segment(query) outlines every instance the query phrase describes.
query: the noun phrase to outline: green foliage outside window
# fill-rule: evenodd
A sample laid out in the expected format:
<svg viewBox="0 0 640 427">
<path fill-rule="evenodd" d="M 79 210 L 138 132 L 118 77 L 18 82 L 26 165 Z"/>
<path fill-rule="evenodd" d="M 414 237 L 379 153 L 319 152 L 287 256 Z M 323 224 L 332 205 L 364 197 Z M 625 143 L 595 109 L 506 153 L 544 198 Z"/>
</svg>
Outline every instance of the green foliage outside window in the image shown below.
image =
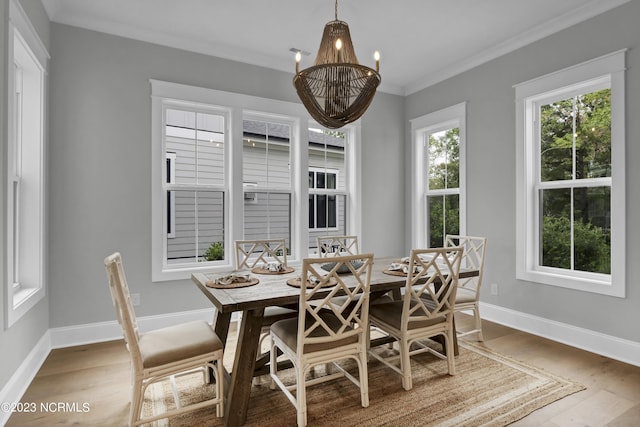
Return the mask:
<svg viewBox="0 0 640 427">
<path fill-rule="evenodd" d="M 575 270 L 610 274 L 610 240 L 601 228 L 589 223 L 574 222 L 574 244 Z M 543 220 L 543 265 L 567 269 L 571 269 L 570 260 L 571 255 L 570 222 L 568 218 L 546 216 Z"/>
<path fill-rule="evenodd" d="M 428 163 L 429 167 L 429 190 L 459 189 L 459 169 L 460 165 L 459 142 L 459 128 L 456 127 L 429 135 Z M 447 194 L 445 195 L 431 195 L 427 197 L 429 224 L 429 247 L 442 247 L 444 243 L 444 235 L 449 234 L 459 234 L 459 194 Z"/>
<path fill-rule="evenodd" d="M 611 89 L 604 89 L 540 106 L 540 179 L 542 183 L 565 180 L 570 181 L 611 176 Z M 610 188 L 605 186 L 546 189 L 542 191 L 542 265 L 567 269 L 571 269 L 571 250 L 574 255 L 573 269 L 587 272 L 610 273 Z M 573 221 L 573 250 L 571 246 L 571 221 Z"/>
<path fill-rule="evenodd" d="M 224 248 L 222 242 L 213 242 L 205 252 L 204 251 L 203 258 L 207 261 L 211 261 L 220 260 L 224 259 Z"/>
</svg>

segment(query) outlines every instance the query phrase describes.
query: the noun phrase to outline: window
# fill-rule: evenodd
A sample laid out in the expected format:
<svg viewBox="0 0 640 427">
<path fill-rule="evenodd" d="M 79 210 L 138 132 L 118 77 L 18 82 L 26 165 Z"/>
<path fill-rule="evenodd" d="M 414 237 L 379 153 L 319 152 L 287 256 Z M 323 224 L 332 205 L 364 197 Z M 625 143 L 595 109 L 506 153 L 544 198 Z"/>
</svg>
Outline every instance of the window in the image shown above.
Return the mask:
<svg viewBox="0 0 640 427">
<path fill-rule="evenodd" d="M 243 165 L 244 209 L 244 239 L 285 239 L 287 249 L 291 247 L 292 180 L 291 167 L 291 152 L 292 124 L 263 116 L 245 114 L 243 121 Z"/>
<path fill-rule="evenodd" d="M 7 278 L 6 282 L 7 326 L 11 325 L 45 296 L 44 268 L 45 262 L 45 183 L 45 79 L 48 55 L 40 40 L 17 2 L 10 2 L 9 51 L 8 93 L 12 94 L 8 99 L 9 135 L 7 166 Z"/>
<path fill-rule="evenodd" d="M 311 253 L 316 249 L 318 236 L 323 236 L 329 233 L 335 235 L 347 235 L 347 217 L 348 213 L 347 190 L 347 151 L 349 133 L 342 131 L 332 131 L 311 127 L 309 131 L 309 137 L 308 154 L 309 158 L 308 179 L 309 246 Z"/>
<path fill-rule="evenodd" d="M 413 247 L 443 247 L 445 234 L 464 234 L 465 224 L 464 160 L 465 146 L 465 104 L 458 105 L 426 115 L 411 121 L 413 140 L 414 178 L 412 203 L 414 235 Z"/>
<path fill-rule="evenodd" d="M 360 221 L 359 198 L 358 148 L 360 131 L 357 123 L 338 132 L 308 130 L 308 115 L 303 105 L 166 82 L 151 80 L 152 172 L 151 177 L 152 281 L 188 279 L 194 271 L 228 271 L 234 265 L 233 244 L 234 240 L 278 238 L 286 240 L 289 262 L 298 262 L 314 250 L 316 243 L 315 233 L 326 235 L 328 230 L 358 234 Z M 309 229 L 307 200 L 311 194 L 313 199 L 314 223 Z M 313 184 L 308 186 L 307 174 L 314 171 Z"/>
<path fill-rule="evenodd" d="M 166 102 L 164 108 L 165 127 L 164 142 L 166 162 L 165 175 L 166 215 L 164 221 L 166 228 L 166 264 L 187 265 L 205 261 L 218 261 L 224 259 L 224 253 L 213 249 L 223 246 L 225 238 L 225 201 L 226 187 L 224 153 L 225 147 L 225 123 L 226 119 L 224 111 L 209 109 L 203 106 L 175 105 L 171 102 Z"/>
<path fill-rule="evenodd" d="M 518 278 L 553 285 L 624 297 L 624 76 L 624 52 L 618 52 L 541 78 L 516 86 L 518 113 L 518 174 L 520 178 L 518 204 Z"/>
</svg>

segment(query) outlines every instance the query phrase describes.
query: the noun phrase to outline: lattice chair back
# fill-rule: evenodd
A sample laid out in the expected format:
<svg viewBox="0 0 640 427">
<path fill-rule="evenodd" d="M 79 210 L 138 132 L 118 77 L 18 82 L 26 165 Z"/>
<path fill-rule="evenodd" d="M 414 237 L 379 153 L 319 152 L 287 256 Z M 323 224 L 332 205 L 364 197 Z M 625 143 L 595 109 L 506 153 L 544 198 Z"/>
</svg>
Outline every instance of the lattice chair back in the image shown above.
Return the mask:
<svg viewBox="0 0 640 427">
<path fill-rule="evenodd" d="M 263 240 L 239 240 L 235 241 L 236 262 L 236 270 L 251 269 L 262 264 L 267 264 L 270 262 L 276 262 L 287 268 L 287 249 L 285 239 L 265 239 Z"/>
<path fill-rule="evenodd" d="M 120 253 L 116 252 L 105 259 L 105 265 L 107 273 L 110 291 L 118 322 L 122 328 L 125 341 L 127 347 L 132 356 L 133 362 L 141 365 L 141 357 L 138 343 L 139 337 L 139 332 L 136 317 L 131 299 L 127 281 L 122 262 Z"/>
<path fill-rule="evenodd" d="M 317 237 L 318 257 L 330 257 L 348 255 L 354 255 L 359 254 L 358 236 L 333 236 Z"/>
<path fill-rule="evenodd" d="M 458 289 L 464 289 L 475 294 L 475 299 L 479 298 L 480 289 L 482 282 L 487 240 L 485 237 L 480 237 L 453 235 L 446 235 L 445 240 L 445 247 L 454 247 L 458 246 L 463 248 L 461 267 L 463 269 L 471 269 L 479 271 L 479 275 L 458 280 Z"/>
<path fill-rule="evenodd" d="M 446 248 L 413 249 L 410 256 L 410 266 L 413 265 L 415 273 L 407 275 L 402 313 L 402 327 L 407 330 L 423 324 L 426 326 L 431 321 L 445 317 L 453 316 L 457 286 L 463 250 L 461 247 L 444 247 Z"/>
<path fill-rule="evenodd" d="M 298 329 L 305 332 L 298 334 L 297 349 L 304 349 L 305 354 L 309 349 L 331 346 L 327 343 L 338 343 L 357 337 L 359 341 L 366 339 L 368 317 L 370 281 L 373 262 L 373 254 L 364 254 L 334 257 L 331 261 L 336 263 L 331 270 L 327 272 L 321 266 L 327 262 L 325 258 L 308 258 L 303 260 L 301 278 L 307 278 L 306 282 L 302 279 L 299 308 Z M 338 271 L 348 267 L 350 274 L 339 274 Z M 342 298 L 334 298 L 338 296 L 347 296 Z"/>
</svg>

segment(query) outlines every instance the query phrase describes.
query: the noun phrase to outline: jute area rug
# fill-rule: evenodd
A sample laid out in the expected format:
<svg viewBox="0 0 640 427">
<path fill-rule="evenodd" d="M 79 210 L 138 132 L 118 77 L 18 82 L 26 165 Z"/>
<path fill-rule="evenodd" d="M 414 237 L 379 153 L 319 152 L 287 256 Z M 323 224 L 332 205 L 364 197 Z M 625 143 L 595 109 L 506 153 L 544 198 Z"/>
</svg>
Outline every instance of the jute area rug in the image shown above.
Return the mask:
<svg viewBox="0 0 640 427">
<path fill-rule="evenodd" d="M 532 412 L 564 397 L 584 389 L 581 385 L 509 358 L 476 344 L 460 341 L 460 353 L 456 360 L 456 376 L 447 375 L 447 362 L 427 353 L 411 357 L 413 381 L 412 391 L 402 389 L 400 376 L 374 359 L 369 364 L 369 384 L 370 404 L 368 408 L 361 408 L 359 389 L 346 379 L 342 378 L 307 388 L 308 426 L 505 426 L 524 417 Z M 269 390 L 268 377 L 262 384 L 253 386 L 246 426 L 296 426 L 296 410 L 279 389 Z M 215 408 L 198 411 L 154 422 L 151 426 L 221 426 L 221 419 L 215 418 Z M 145 416 L 174 407 L 170 384 L 166 382 L 151 385 L 146 394 L 143 409 Z M 202 373 L 176 379 L 184 402 L 196 401 L 204 395 L 211 396 L 214 390 L 204 385 Z M 322 375 L 324 367 L 317 367 L 309 376 Z M 391 351 L 382 347 L 380 351 Z"/>
</svg>

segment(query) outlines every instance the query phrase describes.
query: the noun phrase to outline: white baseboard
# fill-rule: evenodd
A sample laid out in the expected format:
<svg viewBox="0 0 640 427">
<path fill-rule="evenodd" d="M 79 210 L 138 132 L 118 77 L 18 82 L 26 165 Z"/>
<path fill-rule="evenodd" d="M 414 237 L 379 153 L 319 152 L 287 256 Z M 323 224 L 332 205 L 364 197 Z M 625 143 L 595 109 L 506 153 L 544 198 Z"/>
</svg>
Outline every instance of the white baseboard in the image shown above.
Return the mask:
<svg viewBox="0 0 640 427">
<path fill-rule="evenodd" d="M 51 336 L 51 348 L 53 349 L 113 340 L 120 339 L 124 336 L 118 322 L 114 321 L 102 322 L 49 329 Z M 202 310 L 197 310 L 150 316 L 138 317 L 137 321 L 141 332 L 168 326 L 184 322 L 199 320 L 204 320 L 209 322 L 213 321 L 214 309 L 204 309 Z"/>
<path fill-rule="evenodd" d="M 480 302 L 481 317 L 487 320 L 562 343 L 636 366 L 640 366 L 640 343 L 624 339 L 563 323 L 493 305 Z"/>
<path fill-rule="evenodd" d="M 45 333 L 27 356 L 23 362 L 0 391 L 0 403 L 15 403 L 20 402 L 21 398 L 32 381 L 47 357 L 51 349 L 50 335 L 50 331 L 46 331 Z M 11 411 L 0 411 L 0 426 L 4 426 L 11 415 Z"/>
</svg>

